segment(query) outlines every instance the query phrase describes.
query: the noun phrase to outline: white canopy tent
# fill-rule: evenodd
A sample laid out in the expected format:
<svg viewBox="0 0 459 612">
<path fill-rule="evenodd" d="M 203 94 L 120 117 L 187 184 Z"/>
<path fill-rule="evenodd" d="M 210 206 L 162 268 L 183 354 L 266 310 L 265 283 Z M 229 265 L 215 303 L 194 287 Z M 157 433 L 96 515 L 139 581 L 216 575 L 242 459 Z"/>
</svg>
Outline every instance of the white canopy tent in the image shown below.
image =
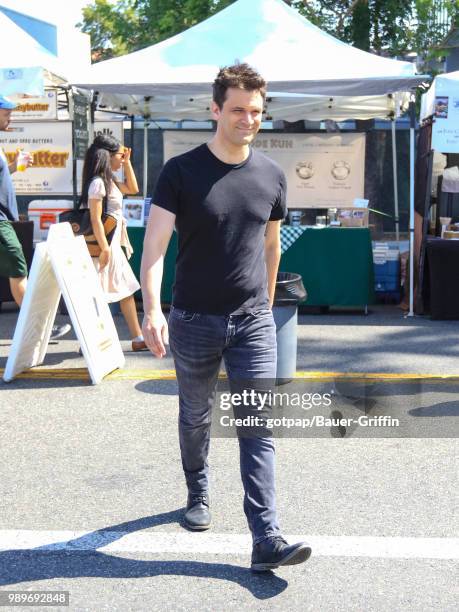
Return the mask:
<svg viewBox="0 0 459 612">
<path fill-rule="evenodd" d="M 0 25 L 2 52 L 0 56 L 0 94 L 7 96 L 15 94 L 42 95 L 46 86 L 58 86 L 66 83 L 64 67 L 60 63 L 57 57 L 51 53 L 26 32 L 0 11 Z"/>
<path fill-rule="evenodd" d="M 422 121 L 435 114 L 435 101 L 436 97 L 449 96 L 453 97 L 457 100 L 459 100 L 459 71 L 449 73 L 441 74 L 435 77 L 429 90 L 422 96 L 421 103 L 421 110 L 420 117 Z"/>
<path fill-rule="evenodd" d="M 96 91 L 99 107 L 143 116 L 170 119 L 209 119 L 211 85 L 220 66 L 233 64 L 237 60 L 247 62 L 256 68 L 268 82 L 267 117 L 274 119 L 367 119 L 375 117 L 395 118 L 408 103 L 410 91 L 429 77 L 416 75 L 414 64 L 376 56 L 346 44 L 323 32 L 281 0 L 238 0 L 225 9 L 201 23 L 165 41 L 133 53 L 96 64 L 75 79 L 74 85 Z M 412 173 L 410 195 L 410 233 L 414 215 L 414 175 Z M 411 155 L 414 164 L 414 129 L 413 125 Z M 410 296 L 410 314 L 414 313 Z"/>
<path fill-rule="evenodd" d="M 411 63 L 398 61 L 373 55 L 346 44 L 325 33 L 297 13 L 282 0 L 238 0 L 220 12 L 180 34 L 142 50 L 93 65 L 86 73 L 78 77 L 78 86 L 93 89 L 96 84 L 99 92 L 144 96 L 209 94 L 209 88 L 219 67 L 233 63 L 237 59 L 248 62 L 256 68 L 277 92 L 340 96 L 383 95 L 396 91 L 406 91 L 420 82 Z"/>
<path fill-rule="evenodd" d="M 409 105 L 409 95 L 406 91 L 387 95 L 343 96 L 332 96 L 268 91 L 265 118 L 269 120 L 279 120 L 294 121 L 307 118 L 312 121 L 319 121 L 329 119 L 340 121 L 351 118 L 356 119 L 371 119 L 376 117 L 390 119 L 400 116 L 401 111 Z M 209 82 L 207 94 L 193 95 L 158 95 L 150 97 L 124 94 L 107 93 L 98 88 L 97 84 L 93 84 L 91 88 L 96 87 L 98 92 L 98 107 L 116 112 L 121 109 L 130 115 L 143 116 L 158 120 L 165 119 L 176 121 L 187 119 L 203 121 L 212 119 L 210 109 L 211 85 Z"/>
</svg>

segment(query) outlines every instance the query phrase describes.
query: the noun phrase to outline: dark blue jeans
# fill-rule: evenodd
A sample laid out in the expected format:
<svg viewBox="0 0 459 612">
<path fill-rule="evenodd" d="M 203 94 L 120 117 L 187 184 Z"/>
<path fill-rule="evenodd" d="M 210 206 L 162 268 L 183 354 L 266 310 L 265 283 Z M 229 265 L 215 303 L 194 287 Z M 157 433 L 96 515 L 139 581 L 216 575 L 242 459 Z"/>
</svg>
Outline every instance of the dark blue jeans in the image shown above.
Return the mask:
<svg viewBox="0 0 459 612">
<path fill-rule="evenodd" d="M 276 379 L 276 338 L 275 325 L 271 310 L 262 310 L 251 314 L 222 316 L 194 313 L 171 307 L 169 322 L 170 347 L 175 363 L 179 392 L 179 435 L 182 463 L 189 492 L 195 494 L 208 493 L 208 456 L 210 437 L 211 414 L 218 375 L 223 358 L 230 382 L 251 379 Z M 239 438 L 240 458 L 240 469 L 244 492 L 244 509 L 255 544 L 268 537 L 279 533 L 276 511 L 274 467 L 275 452 L 273 439 L 269 437 Z"/>
</svg>

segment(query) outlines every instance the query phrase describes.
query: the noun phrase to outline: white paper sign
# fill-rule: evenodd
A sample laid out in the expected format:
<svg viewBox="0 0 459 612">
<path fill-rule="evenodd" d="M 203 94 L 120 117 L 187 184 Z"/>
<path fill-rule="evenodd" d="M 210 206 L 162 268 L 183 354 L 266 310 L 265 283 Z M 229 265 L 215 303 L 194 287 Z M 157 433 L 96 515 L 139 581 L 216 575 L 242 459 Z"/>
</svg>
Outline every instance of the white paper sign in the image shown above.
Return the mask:
<svg viewBox="0 0 459 612">
<path fill-rule="evenodd" d="M 39 365 L 43 362 L 50 336 L 61 292 L 64 298 L 74 330 L 80 343 L 93 385 L 99 383 L 108 373 L 123 366 L 125 362 L 114 323 L 92 260 L 82 237 L 74 237 L 70 224 L 64 223 L 51 226 L 47 241 L 37 244 L 24 300 L 20 311 L 11 349 L 5 369 L 4 379 L 7 383 L 24 370 Z"/>
<path fill-rule="evenodd" d="M 310 208 L 351 207 L 356 198 L 364 198 L 365 134 L 303 134 L 263 133 L 258 135 L 253 145 L 254 149 L 260 151 L 275 160 L 285 172 L 287 179 L 287 202 L 290 207 L 301 208 Z M 202 132 L 164 131 L 164 161 L 211 139 L 211 134 Z"/>
<path fill-rule="evenodd" d="M 15 172 L 12 177 L 16 192 L 20 195 L 39 195 L 44 194 L 69 195 L 73 193 L 72 182 L 72 135 L 71 122 L 61 121 L 57 122 L 42 122 L 38 123 L 26 122 L 12 124 L 14 131 L 10 132 L 0 132 L 0 145 L 3 149 L 9 161 L 14 161 L 17 149 L 21 149 L 32 154 L 33 158 L 33 166 L 22 172 Z"/>
<path fill-rule="evenodd" d="M 356 198 L 353 203 L 353 206 L 356 208 L 368 208 L 369 200 L 367 199 L 360 198 Z"/>
<path fill-rule="evenodd" d="M 29 96 L 12 96 L 11 98 L 18 106 L 12 113 L 11 118 L 13 122 L 18 121 L 57 120 L 57 93 L 54 89 L 46 92 L 44 96 L 35 97 Z"/>
<path fill-rule="evenodd" d="M 123 201 L 123 215 L 126 220 L 127 226 L 144 226 L 144 216 L 145 200 L 137 198 L 125 198 Z"/>
</svg>

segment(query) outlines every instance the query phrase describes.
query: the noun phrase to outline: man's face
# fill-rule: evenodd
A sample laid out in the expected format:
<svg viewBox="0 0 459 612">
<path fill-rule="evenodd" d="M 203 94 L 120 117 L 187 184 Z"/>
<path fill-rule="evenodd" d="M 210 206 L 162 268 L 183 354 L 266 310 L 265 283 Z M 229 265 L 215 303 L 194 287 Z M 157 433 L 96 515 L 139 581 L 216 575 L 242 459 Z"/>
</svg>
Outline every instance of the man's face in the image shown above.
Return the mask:
<svg viewBox="0 0 459 612">
<path fill-rule="evenodd" d="M 263 106 L 263 97 L 259 91 L 248 91 L 235 88 L 229 88 L 226 93 L 226 98 L 221 109 L 213 101 L 212 106 L 213 115 L 217 122 L 217 133 L 224 138 L 225 141 L 234 146 L 243 146 L 251 143 L 254 139 L 261 125 Z"/>
<path fill-rule="evenodd" d="M 12 110 L 0 109 L 0 131 L 2 131 L 6 130 L 9 124 Z"/>
</svg>

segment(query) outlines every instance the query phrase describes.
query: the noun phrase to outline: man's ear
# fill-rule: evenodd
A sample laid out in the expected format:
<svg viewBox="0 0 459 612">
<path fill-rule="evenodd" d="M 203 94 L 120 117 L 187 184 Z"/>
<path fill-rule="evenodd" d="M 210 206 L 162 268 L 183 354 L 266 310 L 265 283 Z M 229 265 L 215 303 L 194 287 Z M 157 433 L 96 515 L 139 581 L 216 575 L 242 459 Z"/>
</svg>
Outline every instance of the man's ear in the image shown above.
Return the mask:
<svg viewBox="0 0 459 612">
<path fill-rule="evenodd" d="M 218 120 L 220 116 L 221 111 L 219 107 L 214 100 L 211 103 L 211 108 L 212 116 L 214 120 Z"/>
</svg>

